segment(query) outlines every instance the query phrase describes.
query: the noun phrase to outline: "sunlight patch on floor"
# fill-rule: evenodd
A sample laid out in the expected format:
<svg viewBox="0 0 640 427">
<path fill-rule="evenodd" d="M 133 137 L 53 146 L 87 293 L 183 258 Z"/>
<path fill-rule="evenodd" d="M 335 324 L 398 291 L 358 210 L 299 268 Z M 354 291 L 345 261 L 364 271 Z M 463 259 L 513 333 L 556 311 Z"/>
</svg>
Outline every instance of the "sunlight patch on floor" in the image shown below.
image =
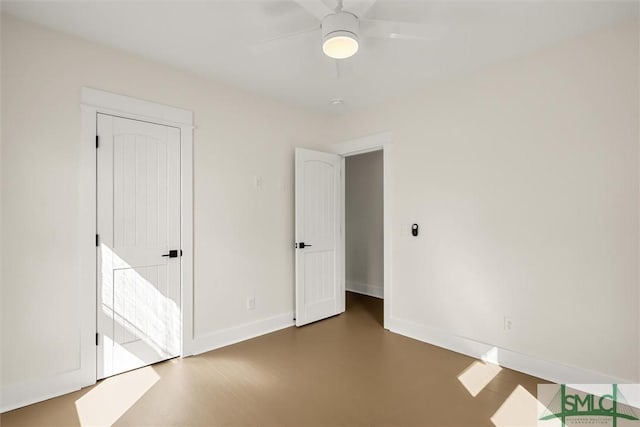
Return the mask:
<svg viewBox="0 0 640 427">
<path fill-rule="evenodd" d="M 518 385 L 491 418 L 492 423 L 497 427 L 538 427 L 539 401 L 521 385 Z M 548 427 L 552 427 L 555 425 L 550 423 Z"/>
<path fill-rule="evenodd" d="M 81 426 L 111 426 L 145 394 L 160 378 L 152 367 L 147 367 L 119 375 L 104 380 L 75 402 L 78 418 Z"/>
<path fill-rule="evenodd" d="M 492 347 L 491 349 L 487 351 L 483 356 L 482 354 L 481 360 L 487 363 L 491 363 L 495 365 L 500 365 L 499 358 L 499 351 L 497 347 Z"/>
<path fill-rule="evenodd" d="M 498 374 L 503 369 L 499 366 L 491 363 L 486 363 L 478 361 L 475 361 L 458 376 L 458 380 L 462 383 L 470 394 L 474 397 L 478 395 Z"/>
</svg>

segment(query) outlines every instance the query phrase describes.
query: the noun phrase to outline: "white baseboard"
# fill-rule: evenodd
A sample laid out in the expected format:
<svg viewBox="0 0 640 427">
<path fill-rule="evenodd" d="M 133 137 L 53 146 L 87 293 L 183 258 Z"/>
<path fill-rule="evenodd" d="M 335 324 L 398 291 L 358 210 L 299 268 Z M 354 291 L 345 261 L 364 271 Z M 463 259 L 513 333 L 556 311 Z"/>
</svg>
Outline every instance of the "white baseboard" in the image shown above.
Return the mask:
<svg viewBox="0 0 640 427">
<path fill-rule="evenodd" d="M 366 295 L 382 299 L 384 296 L 384 290 L 383 286 L 377 285 L 372 285 L 349 280 L 346 280 L 346 290 L 348 291 Z"/>
<path fill-rule="evenodd" d="M 557 383 L 568 384 L 620 384 L 637 382 L 629 379 L 623 379 L 577 367 L 570 366 L 548 361 L 460 336 L 453 335 L 439 329 L 396 318 L 390 318 L 389 331 L 479 359 L 483 359 L 501 366 Z M 0 392 L 0 414 L 5 412 L 78 390 L 82 387 L 82 370 L 76 370 L 43 379 L 37 379 L 16 384 L 2 385 Z M 292 312 L 279 315 L 226 329 L 195 338 L 193 342 L 193 354 L 199 354 L 292 326 L 294 325 Z"/>
<path fill-rule="evenodd" d="M 408 321 L 395 318 L 390 318 L 389 331 L 443 348 L 493 363 L 549 381 L 561 384 L 620 384 L 637 382 L 628 379 L 624 379 L 581 368 L 548 361 L 507 349 L 480 342 L 467 338 L 450 334 L 442 330 Z"/>
<path fill-rule="evenodd" d="M 68 393 L 79 390 L 82 385 L 82 371 L 80 369 L 41 379 L 34 379 L 18 383 L 10 384 L 2 384 L 0 391 L 0 413 L 2 413 L 56 397 Z"/>
<path fill-rule="evenodd" d="M 3 384 L 0 389 L 0 414 L 5 412 L 82 389 L 83 383 L 83 372 L 79 369 L 42 379 L 36 379 L 13 384 Z M 197 354 L 212 350 L 292 326 L 294 314 L 290 312 L 257 321 L 248 323 L 195 338 L 190 344 L 190 354 Z"/>
<path fill-rule="evenodd" d="M 217 349 L 223 347 L 289 327 L 294 325 L 293 317 L 294 317 L 293 311 L 264 319 L 236 326 L 204 335 L 195 337 L 192 343 L 191 350 L 194 355 Z"/>
</svg>

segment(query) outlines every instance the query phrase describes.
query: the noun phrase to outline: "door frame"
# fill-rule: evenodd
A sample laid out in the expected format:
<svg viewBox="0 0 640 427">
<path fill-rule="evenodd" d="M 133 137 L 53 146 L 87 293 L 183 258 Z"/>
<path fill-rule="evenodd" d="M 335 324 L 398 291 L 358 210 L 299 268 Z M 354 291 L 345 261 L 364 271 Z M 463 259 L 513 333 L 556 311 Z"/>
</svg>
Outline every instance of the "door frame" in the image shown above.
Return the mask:
<svg viewBox="0 0 640 427">
<path fill-rule="evenodd" d="M 100 113 L 180 128 L 180 159 L 181 247 L 183 254 L 181 261 L 181 310 L 182 320 L 181 356 L 192 355 L 193 343 L 193 129 L 193 112 L 186 110 L 82 86 L 81 93 L 81 106 L 80 170 L 78 178 L 79 190 L 77 228 L 81 269 L 79 282 L 81 286 L 77 294 L 80 311 L 81 335 L 80 343 L 81 386 L 85 387 L 96 383 L 97 373 L 96 337 L 97 325 L 96 317 L 97 311 L 97 261 L 95 239 L 97 227 L 97 187 L 96 148 L 97 114 Z"/>
<path fill-rule="evenodd" d="M 383 256 L 383 267 L 384 271 L 383 280 L 384 299 L 383 304 L 383 323 L 385 329 L 389 329 L 392 315 L 392 238 L 391 179 L 392 137 L 392 132 L 385 132 L 350 140 L 331 145 L 331 152 L 342 156 L 342 170 L 345 171 L 345 158 L 351 156 L 382 150 L 383 156 Z M 346 173 L 342 173 L 341 196 L 343 206 L 345 206 L 345 187 L 344 182 Z M 345 230 L 342 234 L 339 242 L 341 254 L 345 254 Z M 344 229 L 346 225 L 344 208 L 341 213 L 342 217 L 340 221 Z M 346 267 L 340 279 L 346 281 Z M 346 290 L 346 283 L 342 283 L 342 288 Z"/>
</svg>

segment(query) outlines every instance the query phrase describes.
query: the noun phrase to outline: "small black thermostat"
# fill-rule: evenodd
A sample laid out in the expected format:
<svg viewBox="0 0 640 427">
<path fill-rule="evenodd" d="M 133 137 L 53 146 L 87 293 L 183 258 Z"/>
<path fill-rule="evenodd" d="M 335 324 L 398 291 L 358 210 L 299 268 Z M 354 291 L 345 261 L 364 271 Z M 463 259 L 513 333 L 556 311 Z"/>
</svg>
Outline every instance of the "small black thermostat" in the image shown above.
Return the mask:
<svg viewBox="0 0 640 427">
<path fill-rule="evenodd" d="M 412 224 L 411 228 L 411 232 L 413 236 L 418 236 L 418 228 L 419 228 L 418 224 Z"/>
</svg>

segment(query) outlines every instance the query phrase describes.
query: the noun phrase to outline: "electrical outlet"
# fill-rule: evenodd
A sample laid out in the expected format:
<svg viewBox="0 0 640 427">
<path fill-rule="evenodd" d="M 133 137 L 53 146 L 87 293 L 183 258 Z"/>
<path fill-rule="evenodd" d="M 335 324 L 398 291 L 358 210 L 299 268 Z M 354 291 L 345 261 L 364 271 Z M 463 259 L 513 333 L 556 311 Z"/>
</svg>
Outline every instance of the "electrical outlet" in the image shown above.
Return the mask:
<svg viewBox="0 0 640 427">
<path fill-rule="evenodd" d="M 506 331 L 510 331 L 512 330 L 513 322 L 511 318 L 507 316 L 505 316 L 504 319 L 504 330 Z"/>
<path fill-rule="evenodd" d="M 250 310 L 254 310 L 255 308 L 255 297 L 249 297 L 247 300 L 247 309 Z"/>
</svg>

